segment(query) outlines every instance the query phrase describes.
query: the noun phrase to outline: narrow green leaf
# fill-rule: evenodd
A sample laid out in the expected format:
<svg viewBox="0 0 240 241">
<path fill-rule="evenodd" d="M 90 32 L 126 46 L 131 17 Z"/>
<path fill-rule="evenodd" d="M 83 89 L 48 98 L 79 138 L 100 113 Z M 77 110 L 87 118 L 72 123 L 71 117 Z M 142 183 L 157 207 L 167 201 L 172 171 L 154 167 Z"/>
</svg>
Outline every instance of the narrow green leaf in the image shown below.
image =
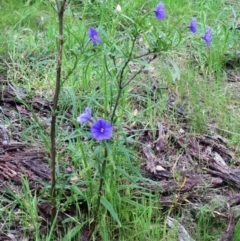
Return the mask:
<svg viewBox="0 0 240 241">
<path fill-rule="evenodd" d="M 79 232 L 82 227 L 81 225 L 78 225 L 76 226 L 72 229 L 67 231 L 67 234 L 63 237 L 62 241 L 69 241 L 73 239 Z"/>
<path fill-rule="evenodd" d="M 116 170 L 117 170 L 121 173 L 129 180 L 134 183 L 134 178 L 133 180 L 132 176 L 129 175 L 125 170 L 118 166 L 117 165 Z"/>
<path fill-rule="evenodd" d="M 121 223 L 119 219 L 117 214 L 113 208 L 111 204 L 106 198 L 102 196 L 101 199 L 101 204 L 108 210 L 112 217 L 118 224 L 120 227 L 121 225 Z"/>
<path fill-rule="evenodd" d="M 179 81 L 180 79 L 180 70 L 178 66 L 175 61 L 174 61 L 170 58 L 167 59 L 168 61 L 172 66 L 172 69 L 169 65 L 169 69 L 172 75 L 172 77 L 175 84 L 176 80 Z"/>
</svg>

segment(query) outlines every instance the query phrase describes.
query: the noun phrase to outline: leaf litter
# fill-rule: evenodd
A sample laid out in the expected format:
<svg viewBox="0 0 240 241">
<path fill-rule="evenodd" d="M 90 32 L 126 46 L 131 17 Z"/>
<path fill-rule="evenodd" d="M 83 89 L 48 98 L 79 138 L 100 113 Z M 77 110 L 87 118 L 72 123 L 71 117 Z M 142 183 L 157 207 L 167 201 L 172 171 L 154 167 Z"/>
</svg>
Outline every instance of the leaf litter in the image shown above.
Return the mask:
<svg viewBox="0 0 240 241">
<path fill-rule="evenodd" d="M 170 231 L 174 226 L 178 227 L 178 240 L 195 240 L 191 237 L 194 231 L 188 224 L 182 224 L 184 220 L 176 221 L 173 215 L 181 211 L 184 218 L 184 209 L 191 211 L 191 221 L 196 222 L 196 215 L 201 205 L 210 203 L 216 199 L 223 201 L 223 205 L 215 205 L 214 214 L 216 219 L 222 218 L 229 223 L 218 241 L 231 240 L 234 230 L 235 222 L 240 216 L 240 168 L 233 165 L 236 161 L 234 156 L 227 146 L 228 139 L 216 134 L 210 135 L 191 134 L 185 126 L 181 125 L 173 127 L 166 123 L 158 121 L 156 125 L 158 131 L 155 137 L 151 130 L 145 130 L 136 138 L 142 145 L 138 147 L 141 152 L 142 176 L 155 181 L 147 183 L 140 183 L 152 191 L 161 193 L 160 201 L 162 208 L 171 208 L 171 212 L 167 218 L 167 223 Z M 22 143 L 20 137 L 22 129 L 20 122 L 20 117 L 32 122 L 33 117 L 30 111 L 22 104 L 25 100 L 37 114 L 38 118 L 45 120 L 49 116 L 52 103 L 40 97 L 35 97 L 28 101 L 25 91 L 12 86 L 5 78 L 0 78 L 1 84 L 1 102 L 0 149 L 0 193 L 4 196 L 10 191 L 16 194 L 21 188 L 23 176 L 27 178 L 31 192 L 40 193 L 51 179 L 51 172 L 48 160 L 49 156 L 41 144 Z M 38 213 L 42 218 L 42 222 L 46 224 L 50 217 L 51 205 L 46 202 L 38 202 Z M 21 233 L 15 233 L 3 228 L 0 236 L 0 240 L 18 240 L 22 238 Z M 180 118 L 184 118 L 186 112 L 182 108 L 174 107 L 174 101 L 168 101 L 165 108 L 176 113 Z M 70 207 L 58 218 L 63 219 L 74 214 L 75 210 Z M 6 118 L 14 120 L 11 124 L 5 122 Z M 132 125 L 129 132 L 137 126 Z M 71 194 L 66 190 L 66 196 Z M 70 172 L 67 167 L 66 173 Z"/>
</svg>

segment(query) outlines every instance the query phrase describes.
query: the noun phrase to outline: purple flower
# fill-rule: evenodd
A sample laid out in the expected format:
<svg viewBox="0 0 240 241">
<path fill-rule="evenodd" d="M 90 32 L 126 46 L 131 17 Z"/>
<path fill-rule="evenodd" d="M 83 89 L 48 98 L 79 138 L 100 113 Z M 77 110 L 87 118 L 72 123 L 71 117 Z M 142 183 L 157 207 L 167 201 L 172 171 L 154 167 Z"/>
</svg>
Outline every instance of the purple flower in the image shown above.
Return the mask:
<svg viewBox="0 0 240 241">
<path fill-rule="evenodd" d="M 196 18 L 192 18 L 191 22 L 190 23 L 189 27 L 192 32 L 192 33 L 196 33 L 197 31 L 197 23 Z"/>
<path fill-rule="evenodd" d="M 165 7 L 163 3 L 161 1 L 156 7 L 155 13 L 157 18 L 160 20 L 164 20 L 165 18 Z"/>
<path fill-rule="evenodd" d="M 85 110 L 85 112 L 81 114 L 77 117 L 77 122 L 80 124 L 84 123 L 91 120 L 91 108 L 88 108 L 88 106 Z"/>
<path fill-rule="evenodd" d="M 202 37 L 204 40 L 207 46 L 210 47 L 211 43 L 211 28 L 209 27 L 206 31 L 204 36 Z"/>
<path fill-rule="evenodd" d="M 91 127 L 91 132 L 93 136 L 96 140 L 103 140 L 110 139 L 112 135 L 113 129 L 112 125 L 108 122 L 102 119 L 98 119 Z"/>
<path fill-rule="evenodd" d="M 93 44 L 95 46 L 97 42 L 100 43 L 102 43 L 102 40 L 101 40 L 97 31 L 97 30 L 92 27 L 90 27 L 88 31 L 88 33 L 89 37 Z"/>
</svg>

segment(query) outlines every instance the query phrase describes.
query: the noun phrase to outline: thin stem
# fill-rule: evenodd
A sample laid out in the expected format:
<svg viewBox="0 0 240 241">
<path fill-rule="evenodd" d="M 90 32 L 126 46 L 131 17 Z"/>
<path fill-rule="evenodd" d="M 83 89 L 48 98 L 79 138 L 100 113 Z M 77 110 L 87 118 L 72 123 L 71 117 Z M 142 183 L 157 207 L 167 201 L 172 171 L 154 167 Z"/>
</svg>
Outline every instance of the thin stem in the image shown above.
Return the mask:
<svg viewBox="0 0 240 241">
<path fill-rule="evenodd" d="M 87 238 L 89 239 L 87 240 L 90 240 L 92 235 L 95 230 L 97 222 L 98 213 L 100 205 L 100 204 L 102 193 L 103 186 L 104 182 L 104 178 L 106 166 L 107 160 L 107 147 L 105 146 L 104 160 L 102 165 L 101 176 L 100 182 L 99 184 L 98 195 L 97 204 L 94 214 L 93 220 L 92 227 L 89 233 Z"/>
<path fill-rule="evenodd" d="M 135 59 L 133 60 L 145 57 L 151 55 L 149 54 L 154 54 L 157 52 L 155 51 L 150 51 L 141 55 L 136 56 L 132 59 Z"/>
<path fill-rule="evenodd" d="M 130 83 L 135 77 L 141 73 L 145 66 L 143 66 L 124 84 L 123 83 L 123 75 L 126 68 L 131 60 L 134 59 L 142 58 L 151 54 L 155 52 L 149 52 L 132 58 L 133 51 L 135 44 L 136 40 L 136 36 L 133 40 L 132 48 L 131 49 L 127 60 L 119 73 L 118 82 L 118 91 L 112 114 L 111 119 L 111 121 L 112 123 L 116 114 L 116 110 L 121 96 L 122 91 L 126 86 L 130 84 Z M 148 64 L 154 60 L 157 56 L 157 54 L 155 54 L 148 62 Z M 114 61 L 114 58 L 113 59 Z M 114 63 L 115 65 L 115 62 Z M 116 66 L 115 67 L 116 69 Z"/>
<path fill-rule="evenodd" d="M 118 83 L 118 91 L 116 100 L 114 106 L 111 118 L 111 122 L 113 122 L 116 112 L 117 107 L 121 96 L 122 91 L 124 87 L 123 86 L 123 78 L 124 72 L 132 58 L 133 51 L 136 41 L 137 37 L 136 35 L 133 39 L 133 41 L 129 55 L 123 66 L 120 71 L 117 77 Z M 112 59 L 115 60 L 115 58 Z M 115 62 L 114 63 L 115 65 Z"/>
<path fill-rule="evenodd" d="M 120 99 L 122 91 L 122 87 L 119 86 L 117 96 L 113 110 L 111 117 L 111 121 L 110 119 L 111 123 L 112 123 L 115 116 L 115 113 Z"/>
<path fill-rule="evenodd" d="M 121 87 L 124 88 L 128 85 L 129 85 L 132 80 L 138 75 L 142 72 L 145 67 L 146 66 L 142 66 L 128 81 Z M 147 63 L 150 64 L 155 58 L 156 60 L 157 55 L 156 53 L 153 57 L 154 58 L 149 59 Z"/>
<path fill-rule="evenodd" d="M 123 86 L 122 81 L 120 86 L 118 86 L 118 91 L 116 100 L 113 110 L 111 118 L 111 121 L 112 123 L 115 116 L 115 114 L 119 101 L 122 91 L 126 86 L 130 84 L 130 83 L 135 77 L 141 73 L 145 66 L 143 66 L 128 80 Z M 148 61 L 148 63 L 152 62 L 157 56 L 158 55 L 154 55 L 153 58 Z"/>
<path fill-rule="evenodd" d="M 119 81 L 119 85 L 120 89 L 122 87 L 123 77 L 124 72 L 132 58 L 133 50 L 136 42 L 137 36 L 135 36 L 133 40 L 132 46 L 129 54 L 128 58 L 124 64 L 124 65 L 121 70 L 120 73 L 117 78 Z"/>
<path fill-rule="evenodd" d="M 51 138 L 51 149 L 50 153 L 51 157 L 51 179 L 52 177 L 51 184 L 51 198 L 52 202 L 51 223 L 53 224 L 57 213 L 56 200 L 57 193 L 55 188 L 56 184 L 56 130 L 56 121 L 58 113 L 57 114 L 58 108 L 58 101 L 60 92 L 61 80 L 62 61 L 63 39 L 63 20 L 64 12 L 66 4 L 66 0 L 64 0 L 60 8 L 60 6 L 58 1 L 56 0 L 56 3 L 58 11 L 59 30 L 58 39 L 58 55 L 57 59 L 56 76 L 55 91 L 54 95 L 52 112 L 51 127 L 50 140 Z"/>
</svg>

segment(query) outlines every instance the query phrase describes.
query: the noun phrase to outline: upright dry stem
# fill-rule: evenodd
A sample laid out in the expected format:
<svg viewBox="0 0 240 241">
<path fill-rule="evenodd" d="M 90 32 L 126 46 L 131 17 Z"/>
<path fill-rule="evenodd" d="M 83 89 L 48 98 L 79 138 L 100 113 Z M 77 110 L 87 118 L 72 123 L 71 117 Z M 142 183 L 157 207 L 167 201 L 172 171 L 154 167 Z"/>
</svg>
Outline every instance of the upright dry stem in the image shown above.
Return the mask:
<svg viewBox="0 0 240 241">
<path fill-rule="evenodd" d="M 55 188 L 56 184 L 56 175 L 55 171 L 56 165 L 56 121 L 58 113 L 57 114 L 58 108 L 58 103 L 60 91 L 61 83 L 62 58 L 63 42 L 63 18 L 67 0 L 63 0 L 62 4 L 60 5 L 58 1 L 59 0 L 56 0 L 56 4 L 57 8 L 59 29 L 58 38 L 58 55 L 57 59 L 56 76 L 55 91 L 54 95 L 52 112 L 51 127 L 51 131 L 50 135 L 51 141 L 51 165 L 52 163 L 51 170 L 51 191 L 52 209 L 51 222 L 53 225 L 56 215 L 56 210 L 57 212 L 56 203 L 56 199 L 57 193 Z"/>
</svg>

